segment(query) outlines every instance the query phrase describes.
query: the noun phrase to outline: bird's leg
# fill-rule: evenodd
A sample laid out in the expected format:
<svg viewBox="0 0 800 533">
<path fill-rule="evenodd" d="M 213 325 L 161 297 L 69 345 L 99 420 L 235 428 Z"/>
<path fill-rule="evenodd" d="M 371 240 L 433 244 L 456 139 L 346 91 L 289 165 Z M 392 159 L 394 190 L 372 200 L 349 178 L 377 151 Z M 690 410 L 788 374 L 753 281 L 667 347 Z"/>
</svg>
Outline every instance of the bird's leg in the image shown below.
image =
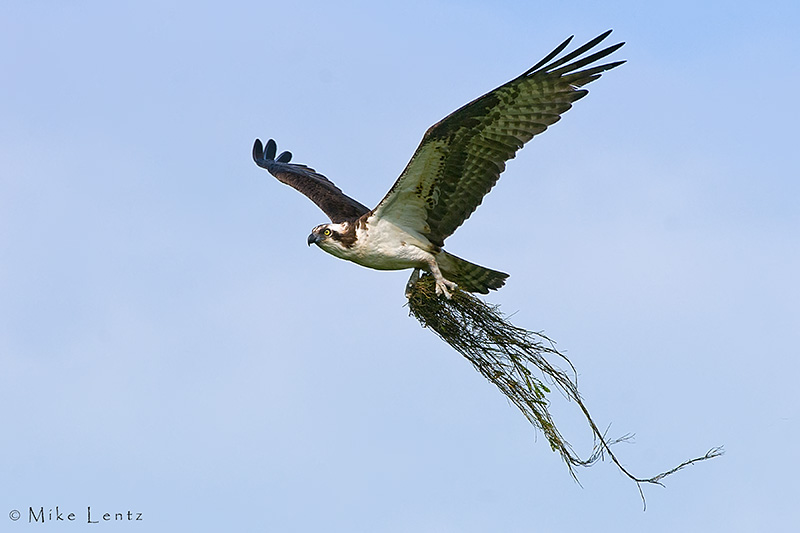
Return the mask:
<svg viewBox="0 0 800 533">
<path fill-rule="evenodd" d="M 413 288 L 419 280 L 420 276 L 420 268 L 414 268 L 410 277 L 407 283 L 405 291 L 405 296 L 410 299 L 412 292 Z"/>
<path fill-rule="evenodd" d="M 447 299 L 451 299 L 451 295 L 449 291 L 455 290 L 458 286 L 456 284 L 444 278 L 434 257 L 428 262 L 431 274 L 434 276 L 435 282 L 435 292 L 437 296 L 443 294 Z"/>
</svg>

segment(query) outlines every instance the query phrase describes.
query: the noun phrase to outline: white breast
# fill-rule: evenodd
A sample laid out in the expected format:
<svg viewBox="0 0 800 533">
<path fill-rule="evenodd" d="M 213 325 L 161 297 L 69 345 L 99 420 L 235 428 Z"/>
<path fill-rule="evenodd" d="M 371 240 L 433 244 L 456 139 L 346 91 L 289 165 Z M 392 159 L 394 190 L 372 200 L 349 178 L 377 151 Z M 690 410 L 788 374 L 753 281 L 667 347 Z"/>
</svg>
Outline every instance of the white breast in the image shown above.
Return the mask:
<svg viewBox="0 0 800 533">
<path fill-rule="evenodd" d="M 354 246 L 340 257 L 357 263 L 367 267 L 382 270 L 396 270 L 410 268 L 421 268 L 427 266 L 432 257 L 433 247 L 429 241 L 415 232 L 409 232 L 386 220 L 373 216 L 366 220 L 366 225 L 360 225 L 356 230 L 357 239 Z"/>
</svg>

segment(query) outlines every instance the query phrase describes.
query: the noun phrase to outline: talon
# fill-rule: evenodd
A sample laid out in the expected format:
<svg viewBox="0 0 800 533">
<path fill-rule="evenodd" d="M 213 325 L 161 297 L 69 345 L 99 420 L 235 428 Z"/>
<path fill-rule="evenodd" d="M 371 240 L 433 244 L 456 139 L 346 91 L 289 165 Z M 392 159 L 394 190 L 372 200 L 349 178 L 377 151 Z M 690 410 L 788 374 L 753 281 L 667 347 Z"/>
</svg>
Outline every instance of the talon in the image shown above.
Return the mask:
<svg viewBox="0 0 800 533">
<path fill-rule="evenodd" d="M 450 291 L 454 291 L 457 287 L 456 284 L 445 279 L 436 281 L 435 290 L 437 296 L 443 294 L 448 300 L 452 298 Z"/>
</svg>

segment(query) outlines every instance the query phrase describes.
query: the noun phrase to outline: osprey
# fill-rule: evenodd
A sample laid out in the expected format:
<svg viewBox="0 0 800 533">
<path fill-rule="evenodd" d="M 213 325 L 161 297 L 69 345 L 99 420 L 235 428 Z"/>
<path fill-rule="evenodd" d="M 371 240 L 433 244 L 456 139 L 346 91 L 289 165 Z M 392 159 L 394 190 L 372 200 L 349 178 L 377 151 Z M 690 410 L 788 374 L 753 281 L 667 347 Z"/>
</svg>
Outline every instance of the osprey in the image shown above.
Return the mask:
<svg viewBox="0 0 800 533">
<path fill-rule="evenodd" d="M 271 138 L 264 146 L 258 138 L 253 147 L 254 162 L 281 181 L 307 196 L 330 218 L 331 223 L 315 227 L 308 238 L 308 245 L 315 244 L 330 254 L 373 269 L 386 270 L 414 269 L 408 286 L 418 279 L 421 270 L 429 272 L 435 279 L 436 294 L 448 297 L 457 286 L 463 290 L 485 294 L 504 285 L 508 274 L 471 263 L 443 250 L 444 242 L 472 213 L 495 184 L 509 159 L 528 141 L 554 123 L 578 100 L 588 93 L 583 86 L 599 78 L 603 72 L 619 66 L 624 60 L 591 66 L 620 48 L 623 42 L 581 57 L 610 35 L 610 30 L 558 59 L 573 37 L 568 38 L 542 60 L 521 75 L 462 107 L 428 129 L 406 168 L 383 199 L 372 209 L 347 196 L 327 178 L 306 165 L 291 163 L 291 152 L 284 152 L 276 157 L 277 145 Z"/>
</svg>

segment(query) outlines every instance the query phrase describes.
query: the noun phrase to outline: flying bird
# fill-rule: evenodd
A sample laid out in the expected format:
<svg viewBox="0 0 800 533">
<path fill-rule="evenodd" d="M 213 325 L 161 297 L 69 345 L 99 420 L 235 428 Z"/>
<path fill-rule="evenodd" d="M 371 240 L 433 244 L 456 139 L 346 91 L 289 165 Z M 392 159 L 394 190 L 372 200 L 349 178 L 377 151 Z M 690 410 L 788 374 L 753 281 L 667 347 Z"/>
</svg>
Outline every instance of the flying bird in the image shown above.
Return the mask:
<svg viewBox="0 0 800 533">
<path fill-rule="evenodd" d="M 625 44 L 619 43 L 586 55 L 611 34 L 610 30 L 559 58 L 572 39 L 568 38 L 542 60 L 519 76 L 460 108 L 429 128 L 405 169 L 382 200 L 372 210 L 346 195 L 332 182 L 308 166 L 291 162 L 291 152 L 277 153 L 276 143 L 271 138 L 265 145 L 257 138 L 253 148 L 253 157 L 257 165 L 267 170 L 280 181 L 306 195 L 329 217 L 332 223 L 315 226 L 307 240 L 308 245 L 314 244 L 332 255 L 373 269 L 388 270 L 414 269 L 408 287 L 414 284 L 423 270 L 434 276 L 436 293 L 449 298 L 456 287 L 466 291 L 486 294 L 503 286 L 508 274 L 471 263 L 445 251 L 444 242 L 473 212 L 496 183 L 508 160 L 530 140 L 556 122 L 578 100 L 589 92 L 582 88 L 625 61 L 595 64 Z"/>
</svg>

